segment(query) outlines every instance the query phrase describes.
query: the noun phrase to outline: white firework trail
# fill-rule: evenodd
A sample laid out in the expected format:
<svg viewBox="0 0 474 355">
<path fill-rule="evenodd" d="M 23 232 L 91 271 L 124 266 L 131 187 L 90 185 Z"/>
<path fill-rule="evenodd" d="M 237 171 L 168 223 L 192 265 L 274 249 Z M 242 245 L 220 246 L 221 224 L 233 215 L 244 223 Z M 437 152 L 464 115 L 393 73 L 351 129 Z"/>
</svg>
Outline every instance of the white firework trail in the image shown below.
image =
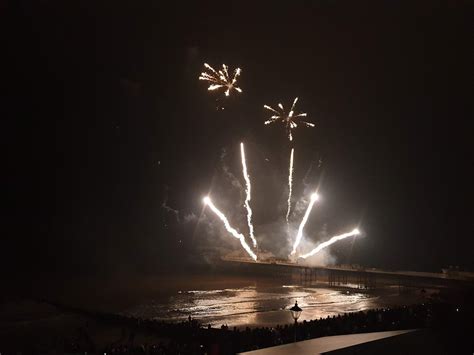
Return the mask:
<svg viewBox="0 0 474 355">
<path fill-rule="evenodd" d="M 291 209 L 292 186 L 293 184 L 293 168 L 294 152 L 294 148 L 292 148 L 290 156 L 289 175 L 288 182 L 289 190 L 288 203 L 288 207 L 286 216 L 286 220 L 288 228 L 289 228 L 289 217 Z"/>
<path fill-rule="evenodd" d="M 250 206 L 251 194 L 251 185 L 249 177 L 247 170 L 245 154 L 244 145 L 242 142 L 240 146 L 241 150 L 241 156 L 243 172 L 243 176 L 245 180 L 246 184 L 246 194 L 245 205 L 247 212 L 247 219 L 249 230 L 249 235 L 253 243 L 254 248 L 258 247 L 257 246 L 257 242 L 254 236 L 254 230 L 252 222 L 252 210 Z"/>
<path fill-rule="evenodd" d="M 295 114 L 294 109 L 296 104 L 298 100 L 298 97 L 296 97 L 293 102 L 292 106 L 287 113 L 281 103 L 278 104 L 279 111 L 267 105 L 264 105 L 264 108 L 269 110 L 275 113 L 268 119 L 263 123 L 267 125 L 275 122 L 280 121 L 285 124 L 289 140 L 292 141 L 293 139 L 292 130 L 298 126 L 297 120 L 302 124 L 308 127 L 312 127 L 316 126 L 312 123 L 301 120 L 301 117 L 306 117 L 308 113 L 299 113 Z"/>
<path fill-rule="evenodd" d="M 236 68 L 233 73 L 232 78 L 229 74 L 227 65 L 222 64 L 222 70 L 217 71 L 208 64 L 204 62 L 204 65 L 208 72 L 202 72 L 198 79 L 201 80 L 208 81 L 210 84 L 208 88 L 209 91 L 213 91 L 221 88 L 225 88 L 225 95 L 229 96 L 232 90 L 236 90 L 237 92 L 241 93 L 242 91 L 240 87 L 236 86 L 237 78 L 240 76 L 241 70 L 240 68 Z"/>
<path fill-rule="evenodd" d="M 293 246 L 293 249 L 290 255 L 294 255 L 296 252 L 296 250 L 299 245 L 302 238 L 303 230 L 314 204 L 319 198 L 318 194 L 314 192 L 311 196 L 310 204 L 308 206 L 302 221 L 299 227 L 296 239 Z"/>
<path fill-rule="evenodd" d="M 320 244 L 311 251 L 308 253 L 300 256 L 300 257 L 305 259 L 319 252 L 323 249 L 340 240 L 353 236 L 359 235 L 360 233 L 358 229 L 354 229 L 354 230 L 348 233 L 343 234 L 336 236 L 333 237 L 327 241 Z"/>
<path fill-rule="evenodd" d="M 247 243 L 246 244 L 245 238 L 242 234 L 238 232 L 233 228 L 230 225 L 227 219 L 223 213 L 217 209 L 209 197 L 205 197 L 203 200 L 204 203 L 209 206 L 214 213 L 219 217 L 219 219 L 223 222 L 226 229 L 232 236 L 240 240 L 240 242 L 242 246 L 245 250 L 252 258 L 255 262 L 257 260 L 257 256 L 251 249 Z"/>
</svg>

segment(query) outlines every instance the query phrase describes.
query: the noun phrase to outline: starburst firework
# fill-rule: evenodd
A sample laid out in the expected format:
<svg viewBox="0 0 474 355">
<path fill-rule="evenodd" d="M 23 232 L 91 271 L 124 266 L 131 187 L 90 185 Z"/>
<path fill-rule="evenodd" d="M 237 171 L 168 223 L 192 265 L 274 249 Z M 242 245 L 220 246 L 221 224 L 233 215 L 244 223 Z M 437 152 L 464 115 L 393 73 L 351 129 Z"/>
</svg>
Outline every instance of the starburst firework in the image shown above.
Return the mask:
<svg viewBox="0 0 474 355">
<path fill-rule="evenodd" d="M 293 137 L 292 130 L 297 127 L 299 122 L 307 127 L 312 127 L 316 126 L 312 123 L 301 120 L 301 117 L 306 117 L 308 113 L 295 113 L 294 110 L 296 104 L 298 100 L 298 97 L 296 97 L 293 102 L 292 106 L 288 112 L 286 111 L 281 103 L 278 104 L 278 109 L 273 108 L 265 104 L 264 107 L 274 113 L 269 119 L 264 122 L 267 125 L 275 122 L 280 121 L 285 124 L 289 140 L 292 141 Z"/>
<path fill-rule="evenodd" d="M 225 88 L 225 95 L 229 96 L 232 90 L 236 90 L 237 92 L 241 93 L 242 91 L 240 87 L 236 86 L 237 79 L 241 72 L 241 68 L 236 68 L 233 72 L 233 76 L 229 75 L 229 70 L 228 65 L 222 64 L 222 70 L 216 70 L 208 64 L 204 63 L 205 68 L 209 71 L 205 72 L 202 72 L 199 78 L 201 80 L 208 81 L 210 84 L 208 88 L 209 91 L 213 91 L 221 88 Z"/>
</svg>

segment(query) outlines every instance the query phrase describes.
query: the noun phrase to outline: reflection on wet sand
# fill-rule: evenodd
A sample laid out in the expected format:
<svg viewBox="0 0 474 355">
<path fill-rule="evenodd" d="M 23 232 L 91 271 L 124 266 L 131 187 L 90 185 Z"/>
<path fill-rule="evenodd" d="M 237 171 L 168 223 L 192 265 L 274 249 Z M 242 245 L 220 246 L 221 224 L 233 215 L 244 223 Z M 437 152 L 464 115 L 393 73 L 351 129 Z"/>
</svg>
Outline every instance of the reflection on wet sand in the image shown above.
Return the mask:
<svg viewBox="0 0 474 355">
<path fill-rule="evenodd" d="M 403 300 L 395 291 L 388 288 L 383 292 L 376 294 L 348 288 L 344 289 L 333 289 L 321 287 L 308 287 L 293 285 L 267 286 L 260 286 L 256 284 L 245 287 L 229 288 L 206 290 L 182 290 L 167 298 L 146 302 L 129 308 L 123 313 L 137 317 L 159 319 L 173 321 L 185 320 L 190 316 L 200 320 L 203 324 L 236 326 L 257 325 L 272 325 L 290 323 L 291 319 L 288 309 L 296 299 L 303 310 L 300 320 L 307 320 L 381 307 L 391 304 L 404 304 L 411 302 L 405 298 Z"/>
</svg>

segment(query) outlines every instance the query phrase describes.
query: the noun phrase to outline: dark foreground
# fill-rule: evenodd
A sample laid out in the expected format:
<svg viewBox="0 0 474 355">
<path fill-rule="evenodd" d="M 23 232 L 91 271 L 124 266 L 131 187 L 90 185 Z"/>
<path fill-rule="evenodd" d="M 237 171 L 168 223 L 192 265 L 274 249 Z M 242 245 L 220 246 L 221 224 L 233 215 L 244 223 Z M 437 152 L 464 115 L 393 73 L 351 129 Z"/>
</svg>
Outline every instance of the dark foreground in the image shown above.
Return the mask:
<svg viewBox="0 0 474 355">
<path fill-rule="evenodd" d="M 223 326 L 219 329 L 202 326 L 198 320 L 192 319 L 179 323 L 167 323 L 159 321 L 145 320 L 98 312 L 91 312 L 58 304 L 48 305 L 58 310 L 62 317 L 76 317 L 78 327 L 68 335 L 60 331 L 56 334 L 45 334 L 33 341 L 23 341 L 12 334 L 8 334 L 8 329 L 1 329 L 0 348 L 1 354 L 75 353 L 102 354 L 230 354 L 288 343 L 294 340 L 294 325 L 276 325 L 272 328 L 268 327 L 239 329 Z M 450 302 L 435 300 L 428 300 L 423 304 L 385 309 L 378 309 L 315 320 L 300 322 L 297 328 L 297 339 L 301 340 L 333 335 L 420 328 L 427 328 L 435 334 L 441 348 L 445 349 L 444 353 L 471 353 L 474 349 L 472 339 L 474 314 L 469 298 L 463 297 L 464 301 Z M 96 332 L 106 333 L 120 328 L 119 336 L 105 344 L 99 345 L 92 339 L 97 339 Z"/>
</svg>

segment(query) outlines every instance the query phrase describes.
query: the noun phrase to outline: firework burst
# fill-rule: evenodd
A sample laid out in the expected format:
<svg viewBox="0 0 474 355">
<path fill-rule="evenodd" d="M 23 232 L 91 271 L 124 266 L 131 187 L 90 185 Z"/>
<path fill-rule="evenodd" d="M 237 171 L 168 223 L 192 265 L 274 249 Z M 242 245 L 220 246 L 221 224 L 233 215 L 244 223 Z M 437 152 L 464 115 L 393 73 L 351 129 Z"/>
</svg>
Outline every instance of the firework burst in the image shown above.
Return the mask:
<svg viewBox="0 0 474 355">
<path fill-rule="evenodd" d="M 241 68 L 236 68 L 233 72 L 232 77 L 229 73 L 228 66 L 222 63 L 222 70 L 216 70 L 208 64 L 204 62 L 204 65 L 208 72 L 202 72 L 199 78 L 201 80 L 208 81 L 210 84 L 208 88 L 209 91 L 213 91 L 221 88 L 225 88 L 225 95 L 229 96 L 232 90 L 236 90 L 237 92 L 241 93 L 242 91 L 236 84 L 238 78 L 241 72 Z"/>
<path fill-rule="evenodd" d="M 296 97 L 293 102 L 292 106 L 288 112 L 286 111 L 281 103 L 278 104 L 278 109 L 273 108 L 267 105 L 264 105 L 264 108 L 273 112 L 273 115 L 269 119 L 264 122 L 267 125 L 275 122 L 280 121 L 285 124 L 289 140 L 292 141 L 293 139 L 292 130 L 297 127 L 299 123 L 300 123 L 307 127 L 312 127 L 316 126 L 312 123 L 301 120 L 301 117 L 306 117 L 308 113 L 295 113 L 294 110 L 296 104 L 298 100 L 298 97 Z"/>
</svg>

